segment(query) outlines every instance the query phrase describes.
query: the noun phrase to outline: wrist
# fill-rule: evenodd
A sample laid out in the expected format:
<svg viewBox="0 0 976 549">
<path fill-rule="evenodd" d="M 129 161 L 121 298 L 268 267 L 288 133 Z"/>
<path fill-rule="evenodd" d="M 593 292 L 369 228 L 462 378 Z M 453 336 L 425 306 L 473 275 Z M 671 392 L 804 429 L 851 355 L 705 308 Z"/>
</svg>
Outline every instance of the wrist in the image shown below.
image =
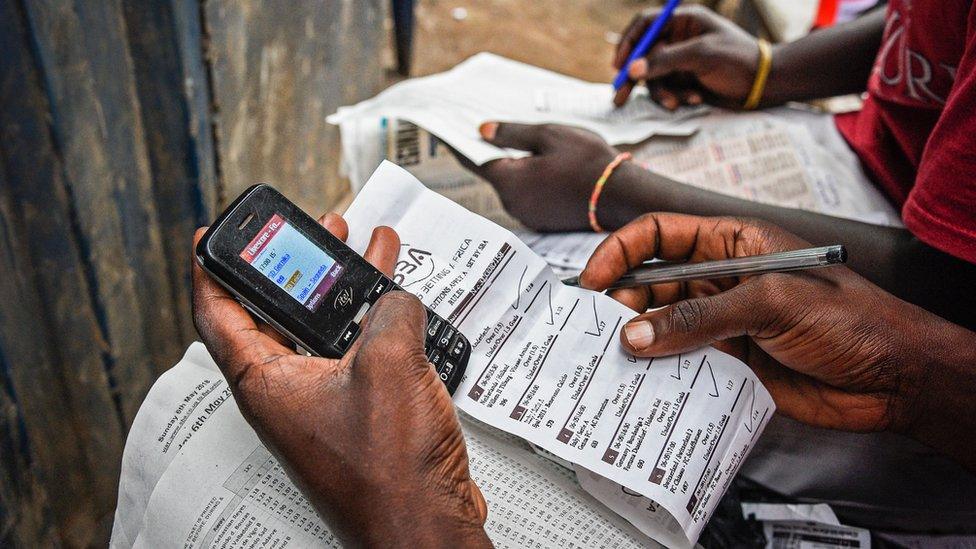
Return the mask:
<svg viewBox="0 0 976 549">
<path fill-rule="evenodd" d="M 899 362 L 904 370 L 892 400 L 891 430 L 906 435 L 932 447 L 955 459 L 972 470 L 976 470 L 976 415 L 972 411 L 972 395 L 976 393 L 976 333 L 913 306 L 920 314 L 915 318 L 909 318 L 907 329 L 903 330 L 908 348 Z"/>
<path fill-rule="evenodd" d="M 660 184 L 667 179 L 651 172 L 633 161 L 628 161 L 617 167 L 608 179 L 598 205 L 597 216 L 600 223 L 607 230 L 617 229 L 644 214 L 653 211 L 669 210 L 667 197 L 669 193 L 666 185 Z"/>
<path fill-rule="evenodd" d="M 773 61 L 773 53 L 771 44 L 764 39 L 760 38 L 756 40 L 757 56 L 752 82 L 748 93 L 744 101 L 743 106 L 743 110 L 754 110 L 759 107 L 762 101 L 766 96 L 767 83 L 770 75 Z"/>
<path fill-rule="evenodd" d="M 469 547 L 492 547 L 486 533 L 474 511 L 466 513 L 438 508 L 436 501 L 428 501 L 414 500 L 408 505 L 388 508 L 371 519 L 355 537 L 356 544 L 369 547 L 428 547 L 432 548 Z"/>
<path fill-rule="evenodd" d="M 788 71 L 784 62 L 786 59 L 786 50 L 790 44 L 773 44 L 771 53 L 772 57 L 769 68 L 769 75 L 766 79 L 766 90 L 762 98 L 759 102 L 759 108 L 771 107 L 782 104 L 795 99 L 798 94 L 794 93 L 785 86 L 789 86 L 793 80 L 788 76 L 784 76 Z"/>
</svg>

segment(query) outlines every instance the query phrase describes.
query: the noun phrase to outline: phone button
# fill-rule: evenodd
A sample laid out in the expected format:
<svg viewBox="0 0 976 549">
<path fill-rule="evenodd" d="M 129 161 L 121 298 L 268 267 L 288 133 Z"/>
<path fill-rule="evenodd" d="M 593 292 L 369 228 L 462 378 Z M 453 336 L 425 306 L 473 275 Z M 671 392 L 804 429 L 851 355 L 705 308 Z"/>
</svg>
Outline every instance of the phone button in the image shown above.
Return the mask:
<svg viewBox="0 0 976 549">
<path fill-rule="evenodd" d="M 456 366 L 453 362 L 449 361 L 445 361 L 442 368 L 439 368 L 438 371 L 439 376 L 442 380 L 446 382 L 451 377 L 455 370 Z"/>
<path fill-rule="evenodd" d="M 358 324 L 354 322 L 350 322 L 345 328 L 335 342 L 335 346 L 339 351 L 344 353 L 349 347 L 359 334 L 360 329 Z"/>
<path fill-rule="evenodd" d="M 437 345 L 440 348 L 447 349 L 455 335 L 457 333 L 455 329 L 449 325 L 447 325 L 441 335 L 440 335 Z"/>
<path fill-rule="evenodd" d="M 434 349 L 429 353 L 428 360 L 434 365 L 435 369 L 439 369 L 443 363 L 444 359 L 444 355 L 438 350 Z"/>
<path fill-rule="evenodd" d="M 463 336 L 459 332 L 455 337 L 452 342 L 449 350 L 449 354 L 452 358 L 457 359 L 461 358 L 465 348 L 466 342 Z"/>
<path fill-rule="evenodd" d="M 366 298 L 370 303 L 374 303 L 379 297 L 388 292 L 393 282 L 384 276 L 378 280 L 367 294 Z"/>
<path fill-rule="evenodd" d="M 427 340 L 434 340 L 437 336 L 444 324 L 444 320 L 441 318 L 436 316 L 429 319 L 428 323 L 427 332 Z"/>
</svg>

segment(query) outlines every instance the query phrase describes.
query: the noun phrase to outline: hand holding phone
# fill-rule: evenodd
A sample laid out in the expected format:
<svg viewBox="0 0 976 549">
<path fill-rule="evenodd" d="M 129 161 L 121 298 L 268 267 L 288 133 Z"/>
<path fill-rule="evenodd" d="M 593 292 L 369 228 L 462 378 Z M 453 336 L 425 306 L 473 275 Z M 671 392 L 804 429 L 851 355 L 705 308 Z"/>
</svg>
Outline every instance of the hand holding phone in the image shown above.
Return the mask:
<svg viewBox="0 0 976 549">
<path fill-rule="evenodd" d="M 193 267 L 194 320 L 201 336 L 224 375 L 245 418 L 286 469 L 312 505 L 345 544 L 385 546 L 404 542 L 424 548 L 450 538 L 467 547 L 490 547 L 482 528 L 487 512 L 485 501 L 470 475 L 463 436 L 451 400 L 424 354 L 424 306 L 407 292 L 393 292 L 378 300 L 363 323 L 361 335 L 341 359 L 313 357 L 295 351 L 290 342 L 250 315 L 231 294 L 198 266 Z M 377 228 L 363 256 L 382 273 L 392 274 L 400 242 L 392 228 Z M 332 213 L 322 223 L 340 240 L 346 237 L 345 222 Z M 441 502 L 418 514 L 417 502 Z"/>
<path fill-rule="evenodd" d="M 315 356 L 341 358 L 360 335 L 362 321 L 372 306 L 387 292 L 401 288 L 269 185 L 257 185 L 247 190 L 224 211 L 197 243 L 196 256 L 200 265 L 249 310 L 283 335 Z M 459 331 L 430 309 L 426 309 L 426 351 L 440 378 L 452 394 L 459 384 L 470 354 L 470 344 Z"/>
</svg>

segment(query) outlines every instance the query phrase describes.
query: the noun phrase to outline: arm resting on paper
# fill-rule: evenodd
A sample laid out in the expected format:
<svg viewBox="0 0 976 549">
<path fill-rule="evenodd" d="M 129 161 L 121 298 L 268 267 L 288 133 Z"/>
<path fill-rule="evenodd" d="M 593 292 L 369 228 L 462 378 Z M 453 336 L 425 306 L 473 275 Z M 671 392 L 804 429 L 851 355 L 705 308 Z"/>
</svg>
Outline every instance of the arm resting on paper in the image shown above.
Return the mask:
<svg viewBox="0 0 976 549">
<path fill-rule="evenodd" d="M 647 212 L 668 211 L 708 216 L 718 215 L 760 218 L 784 228 L 817 245 L 845 244 L 850 252 L 849 267 L 890 293 L 966 327 L 976 327 L 976 293 L 968 290 L 976 286 L 976 266 L 933 248 L 903 229 L 883 227 L 811 212 L 753 202 L 683 184 L 649 171 L 626 161 L 613 172 L 600 197 L 597 212 L 598 221 L 606 229 L 618 228 Z M 604 168 L 619 152 L 594 134 L 580 129 L 554 125 L 530 125 L 488 122 L 482 125 L 481 132 L 486 140 L 496 145 L 530 151 L 532 156 L 517 159 L 505 158 L 477 166 L 460 157 L 465 166 L 490 182 L 498 192 L 506 210 L 529 227 L 541 231 L 589 231 L 587 205 L 595 182 Z"/>
</svg>

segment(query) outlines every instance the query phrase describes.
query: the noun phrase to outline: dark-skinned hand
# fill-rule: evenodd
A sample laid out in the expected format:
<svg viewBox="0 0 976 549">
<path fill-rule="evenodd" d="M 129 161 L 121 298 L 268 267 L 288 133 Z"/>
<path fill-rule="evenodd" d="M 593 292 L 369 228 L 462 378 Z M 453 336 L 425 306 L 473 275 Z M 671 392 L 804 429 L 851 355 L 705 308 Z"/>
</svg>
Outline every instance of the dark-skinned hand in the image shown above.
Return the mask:
<svg viewBox="0 0 976 549">
<path fill-rule="evenodd" d="M 636 82 L 645 82 L 651 97 L 665 108 L 673 110 L 682 105 L 697 105 L 704 101 L 721 106 L 737 108 L 742 106 L 750 90 L 758 68 L 759 49 L 755 38 L 733 23 L 704 7 L 695 5 L 677 8 L 658 40 L 646 56 L 633 62 L 627 70 L 632 82 L 622 87 L 614 97 L 614 103 L 619 106 L 625 103 Z M 621 69 L 646 30 L 661 12 L 661 7 L 644 11 L 634 17 L 624 32 L 614 54 L 612 65 L 617 71 Z"/>
<path fill-rule="evenodd" d="M 490 183 L 497 191 L 506 210 L 526 226 L 538 231 L 563 231 L 588 230 L 588 201 L 595 183 L 605 168 L 619 152 L 594 133 L 585 130 L 559 125 L 529 125 L 513 123 L 486 122 L 478 129 L 485 140 L 500 147 L 511 148 L 532 152 L 532 156 L 521 158 L 503 158 L 477 166 L 458 154 L 459 160 L 469 169 Z"/>
<path fill-rule="evenodd" d="M 622 331 L 622 343 L 629 352 L 642 357 L 666 356 L 712 345 L 740 357 L 751 366 L 769 390 L 782 413 L 810 425 L 852 431 L 905 430 L 910 423 L 910 408 L 922 389 L 916 365 L 925 359 L 926 350 L 903 335 L 939 330 L 949 323 L 886 293 L 844 266 L 798 272 L 664 284 L 612 291 L 613 298 L 638 311 L 664 307 L 635 316 Z M 736 218 L 710 218 L 676 214 L 656 213 L 643 216 L 612 234 L 593 254 L 581 276 L 581 286 L 597 290 L 605 289 L 625 272 L 650 258 L 694 262 L 758 255 L 810 247 L 804 240 L 767 223 Z"/>
<path fill-rule="evenodd" d="M 194 321 L 203 340 L 228 382 L 241 412 L 336 535 L 349 545 L 422 547 L 491 546 L 483 529 L 487 511 L 483 497 L 470 476 L 464 438 L 450 397 L 424 353 L 425 310 L 413 295 L 396 291 L 382 297 L 368 314 L 361 335 L 341 360 L 318 358 L 296 353 L 293 346 L 267 326 L 256 321 L 242 306 L 194 262 L 193 275 Z M 389 276 L 399 253 L 399 240 L 394 230 L 382 226 L 375 230 L 364 257 Z M 345 239 L 348 228 L 340 216 L 329 213 L 320 222 L 337 237 Z M 199 229 L 195 241 L 204 233 Z"/>
</svg>

